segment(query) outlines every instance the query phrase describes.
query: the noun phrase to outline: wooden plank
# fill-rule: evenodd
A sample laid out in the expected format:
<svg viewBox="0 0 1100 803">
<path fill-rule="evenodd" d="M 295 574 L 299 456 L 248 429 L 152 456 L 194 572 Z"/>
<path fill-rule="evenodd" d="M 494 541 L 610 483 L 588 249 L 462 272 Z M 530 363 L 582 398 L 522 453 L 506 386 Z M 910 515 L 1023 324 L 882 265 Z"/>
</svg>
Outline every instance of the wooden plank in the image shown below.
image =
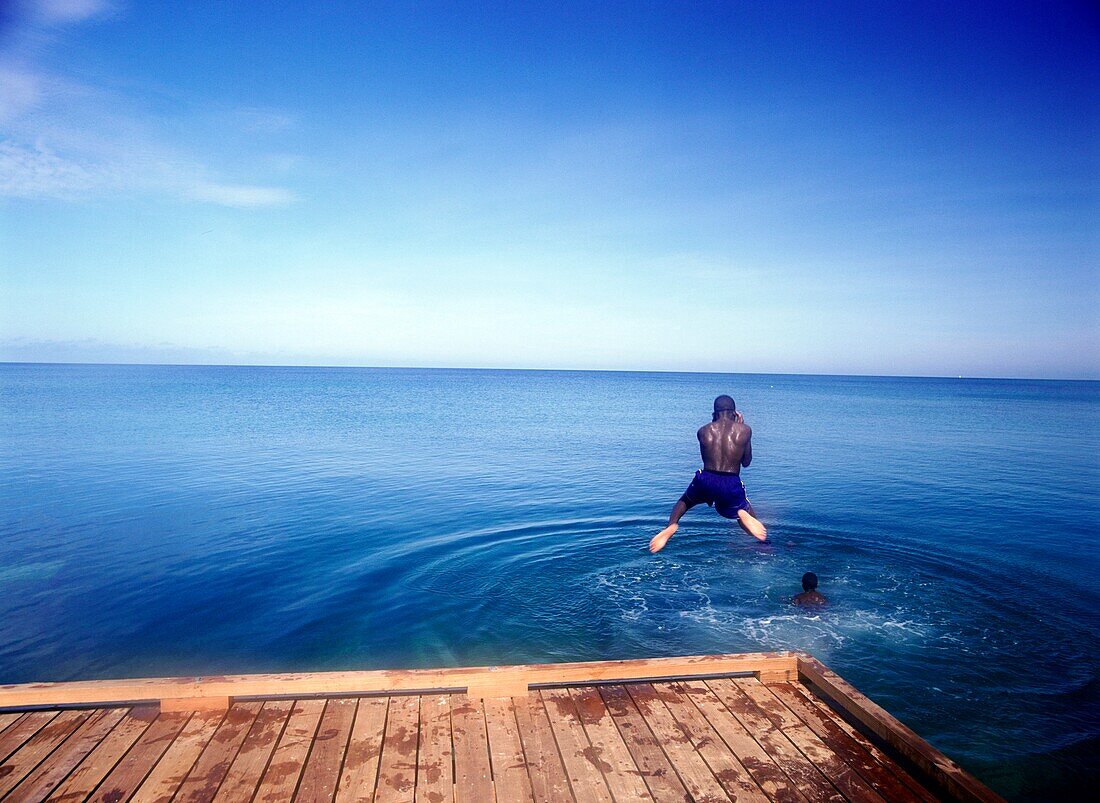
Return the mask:
<svg viewBox="0 0 1100 803">
<path fill-rule="evenodd" d="M 214 798 L 225 776 L 261 709 L 262 703 L 258 702 L 234 703 L 223 718 L 219 726 L 179 788 L 175 800 L 181 802 L 206 803 Z"/>
<path fill-rule="evenodd" d="M 84 801 L 159 715 L 156 706 L 140 706 L 129 710 L 96 746 L 49 796 L 48 800 L 67 801 Z"/>
<path fill-rule="evenodd" d="M 254 797 L 254 803 L 283 803 L 293 798 L 315 735 L 325 708 L 325 701 L 321 699 L 296 701 L 285 728 Z"/>
<path fill-rule="evenodd" d="M 0 765 L 0 799 L 9 792 L 37 767 L 42 760 L 52 753 L 54 749 L 68 738 L 90 716 L 88 711 L 64 711 L 40 729 Z"/>
<path fill-rule="evenodd" d="M 218 803 L 247 803 L 251 800 L 272 755 L 278 740 L 287 722 L 293 705 L 293 701 L 266 701 L 258 714 L 218 790 L 214 800 Z"/>
<path fill-rule="evenodd" d="M 1003 801 L 999 797 L 941 752 L 926 742 L 914 732 L 818 661 L 808 656 L 800 656 L 797 661 L 800 676 L 811 682 L 876 735 L 903 755 L 942 786 L 952 798 L 967 801 Z"/>
<path fill-rule="evenodd" d="M 706 680 L 706 685 L 713 691 L 731 713 L 766 751 L 804 796 L 813 801 L 827 801 L 831 803 L 843 803 L 844 798 L 821 772 L 798 748 L 752 701 L 732 680 Z"/>
<path fill-rule="evenodd" d="M 468 696 L 485 698 L 523 696 L 528 695 L 528 667 L 492 667 L 487 670 L 470 676 L 467 680 L 467 687 L 466 692 Z"/>
<path fill-rule="evenodd" d="M 44 800 L 95 747 L 100 741 L 122 718 L 127 709 L 97 709 L 52 753 L 11 792 L 10 800 Z"/>
<path fill-rule="evenodd" d="M 715 777 L 732 800 L 766 803 L 767 797 L 737 757 L 691 701 L 671 684 L 653 684 L 653 688 L 676 720 L 679 728 L 691 744 L 707 763 Z"/>
<path fill-rule="evenodd" d="M 892 757 L 887 755 L 881 748 L 840 714 L 834 710 L 808 686 L 800 682 L 791 684 L 794 689 L 824 714 L 833 720 L 839 728 L 871 754 L 874 759 L 889 767 L 894 774 L 913 792 L 926 803 L 936 803 L 939 799 Z"/>
<path fill-rule="evenodd" d="M 734 681 L 753 701 L 821 771 L 846 798 L 854 803 L 885 803 L 884 799 L 839 756 L 816 735 L 770 691 L 770 687 L 754 679 L 741 678 Z"/>
<path fill-rule="evenodd" d="M 404 801 L 411 803 L 414 799 L 416 783 L 420 698 L 416 696 L 393 696 L 389 703 L 389 710 L 385 725 L 385 732 L 375 795 L 375 803 L 400 803 Z"/>
<path fill-rule="evenodd" d="M 738 688 L 781 730 L 796 729 L 804 726 L 800 718 L 773 696 L 765 685 L 754 679 L 744 678 L 739 678 L 729 680 Z"/>
<path fill-rule="evenodd" d="M 129 803 L 169 803 L 222 722 L 225 712 L 206 711 L 192 714 L 179 734 L 131 798 Z"/>
<path fill-rule="evenodd" d="M 637 709 L 679 776 L 680 780 L 694 800 L 725 801 L 731 800 L 704 759 L 695 749 L 688 737 L 679 727 L 676 720 L 669 711 L 651 684 L 629 684 L 625 687 Z"/>
<path fill-rule="evenodd" d="M 0 735 L 0 761 L 5 759 L 19 749 L 32 737 L 58 715 L 58 711 L 38 711 L 27 714 Z"/>
<path fill-rule="evenodd" d="M 389 702 L 388 697 L 372 697 L 359 700 L 352 730 L 336 795 L 336 803 L 368 803 L 373 800 L 376 787 Z M 450 769 L 448 761 L 448 774 Z"/>
<path fill-rule="evenodd" d="M 181 712 L 173 713 L 162 713 L 142 734 L 137 741 L 101 783 L 89 800 L 98 803 L 115 803 L 129 798 L 142 782 L 185 725 L 189 715 Z"/>
<path fill-rule="evenodd" d="M 455 780 L 454 795 L 455 803 L 490 803 L 496 799 L 492 782 L 488 741 L 482 700 L 464 695 L 452 695 L 450 699 L 452 732 L 455 767 Z"/>
<path fill-rule="evenodd" d="M 495 788 L 498 800 L 505 801 L 533 801 L 533 794 L 515 713 L 513 699 L 509 698 L 486 699 L 484 703 L 489 747 Z"/>
<path fill-rule="evenodd" d="M 192 698 L 170 697 L 159 701 L 160 712 L 187 712 L 192 713 L 201 711 L 208 712 L 226 712 L 232 703 L 228 696 L 205 696 Z"/>
<path fill-rule="evenodd" d="M 416 803 L 441 803 L 454 799 L 453 757 L 450 712 L 450 703 L 446 695 L 425 695 L 421 697 L 418 740 L 419 744 L 417 778 L 415 797 Z"/>
<path fill-rule="evenodd" d="M 0 712 L 0 734 L 2 734 L 5 729 L 25 715 L 23 712 Z"/>
<path fill-rule="evenodd" d="M 783 683 L 768 685 L 768 690 L 790 710 L 835 753 L 851 767 L 886 800 L 904 803 L 917 803 L 920 799 L 894 775 L 886 764 L 880 763 L 836 725 L 836 723 L 795 691 L 792 684 Z"/>
<path fill-rule="evenodd" d="M 635 763 L 655 800 L 691 803 L 692 799 L 624 687 L 616 685 L 599 687 L 599 692 Z"/>
<path fill-rule="evenodd" d="M 328 699 L 320 724 L 314 737 L 312 747 L 302 773 L 301 781 L 294 799 L 303 803 L 329 803 L 333 800 L 336 787 L 340 779 L 340 772 L 355 716 L 357 703 L 355 698 Z"/>
<path fill-rule="evenodd" d="M 493 688 L 499 677 L 510 689 L 517 684 L 546 683 L 582 684 L 603 681 L 679 677 L 747 672 L 785 672 L 797 669 L 797 658 L 793 652 L 710 655 L 616 661 L 459 668 L 208 676 L 200 678 L 153 678 L 0 685 L 0 708 L 24 708 L 36 706 L 144 701 L 166 701 L 185 699 L 291 696 L 297 694 L 354 695 L 370 692 L 419 691 L 474 687 L 478 689 Z"/>
<path fill-rule="evenodd" d="M 574 795 L 578 801 L 605 801 L 610 803 L 613 799 L 602 771 L 595 761 L 596 756 L 578 715 L 571 696 L 566 689 L 545 689 L 540 692 Z"/>
<path fill-rule="evenodd" d="M 705 683 L 695 681 L 675 684 L 676 688 L 689 699 L 737 757 L 741 763 L 768 797 L 782 803 L 803 803 L 806 799 L 767 752 L 753 737 L 740 721 L 735 718 Z"/>
<path fill-rule="evenodd" d="M 537 694 L 531 694 L 527 697 L 514 699 L 515 713 L 526 760 L 535 803 L 556 803 L 574 800 L 567 775 L 541 696 Z"/>
<path fill-rule="evenodd" d="M 634 760 L 597 689 L 591 686 L 581 686 L 570 690 L 578 716 L 591 744 L 591 759 L 602 771 L 614 799 L 619 800 L 653 801 L 652 796 Z"/>
</svg>

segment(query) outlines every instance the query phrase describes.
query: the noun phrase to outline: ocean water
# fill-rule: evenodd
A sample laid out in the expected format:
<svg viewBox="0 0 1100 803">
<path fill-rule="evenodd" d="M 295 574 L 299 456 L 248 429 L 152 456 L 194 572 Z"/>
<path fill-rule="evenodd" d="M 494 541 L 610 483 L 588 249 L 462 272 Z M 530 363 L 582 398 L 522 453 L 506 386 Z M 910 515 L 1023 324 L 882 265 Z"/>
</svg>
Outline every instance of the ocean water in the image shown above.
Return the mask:
<svg viewBox="0 0 1100 803">
<path fill-rule="evenodd" d="M 1015 799 L 1048 799 L 1095 782 L 1100 728 L 1100 457 L 1100 383 L 766 375 L 285 368 L 18 365 L 0 365 L 0 682 L 176 674 L 560 661 L 778 649 L 808 649 L 996 789 Z M 754 430 L 754 462 L 742 475 L 771 540 L 761 545 L 706 507 L 692 510 L 664 552 L 652 557 L 645 548 L 700 463 L 694 435 L 718 393 L 732 393 Z M 816 571 L 832 604 L 821 613 L 800 613 L 788 604 L 806 570 Z"/>
</svg>

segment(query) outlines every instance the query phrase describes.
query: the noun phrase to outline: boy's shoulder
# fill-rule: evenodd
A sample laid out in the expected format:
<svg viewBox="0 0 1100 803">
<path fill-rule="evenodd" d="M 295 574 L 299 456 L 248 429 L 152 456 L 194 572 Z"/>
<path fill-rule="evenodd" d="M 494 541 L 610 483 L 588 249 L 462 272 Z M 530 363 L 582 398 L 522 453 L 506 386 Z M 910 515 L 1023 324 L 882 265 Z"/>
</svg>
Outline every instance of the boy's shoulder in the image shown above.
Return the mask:
<svg viewBox="0 0 1100 803">
<path fill-rule="evenodd" d="M 819 592 L 814 590 L 812 591 L 805 591 L 795 595 L 792 599 L 792 603 L 798 605 L 805 605 L 809 606 L 818 605 L 823 605 L 827 603 L 827 599 Z"/>
</svg>

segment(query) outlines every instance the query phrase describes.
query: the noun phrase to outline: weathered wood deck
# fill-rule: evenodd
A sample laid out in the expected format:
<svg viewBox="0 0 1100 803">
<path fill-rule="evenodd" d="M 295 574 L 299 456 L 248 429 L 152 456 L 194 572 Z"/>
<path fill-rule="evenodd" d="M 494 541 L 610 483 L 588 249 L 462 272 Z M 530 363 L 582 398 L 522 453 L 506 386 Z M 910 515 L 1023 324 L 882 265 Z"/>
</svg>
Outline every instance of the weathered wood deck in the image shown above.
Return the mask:
<svg viewBox="0 0 1100 803">
<path fill-rule="evenodd" d="M 45 684 L 0 687 L 0 799 L 83 801 L 404 801 L 500 803 L 515 801 L 865 801 L 998 800 L 989 790 L 812 658 L 788 653 L 498 668 Z"/>
</svg>

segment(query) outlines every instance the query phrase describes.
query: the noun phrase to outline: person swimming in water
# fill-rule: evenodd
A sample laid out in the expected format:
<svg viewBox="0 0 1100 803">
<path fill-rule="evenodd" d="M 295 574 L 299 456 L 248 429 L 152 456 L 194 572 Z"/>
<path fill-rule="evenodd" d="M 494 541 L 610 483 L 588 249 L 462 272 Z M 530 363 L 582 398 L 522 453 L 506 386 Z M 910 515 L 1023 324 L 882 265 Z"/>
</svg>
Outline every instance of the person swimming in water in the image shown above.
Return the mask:
<svg viewBox="0 0 1100 803">
<path fill-rule="evenodd" d="M 825 596 L 816 590 L 818 585 L 818 577 L 813 571 L 804 573 L 802 581 L 803 592 L 796 595 L 792 598 L 792 604 L 802 607 L 818 607 L 826 604 L 827 600 Z"/>
<path fill-rule="evenodd" d="M 677 530 L 680 518 L 690 509 L 700 503 L 712 504 L 718 513 L 727 518 L 738 520 L 743 529 L 761 541 L 766 540 L 767 530 L 755 517 L 753 509 L 746 496 L 745 487 L 740 476 L 740 468 L 749 466 L 752 460 L 751 428 L 745 424 L 743 414 L 737 410 L 733 397 L 722 395 L 714 400 L 712 421 L 699 429 L 697 433 L 704 468 L 697 472 L 687 489 L 672 509 L 667 526 L 651 540 L 649 549 L 652 554 L 660 551 Z"/>
</svg>

